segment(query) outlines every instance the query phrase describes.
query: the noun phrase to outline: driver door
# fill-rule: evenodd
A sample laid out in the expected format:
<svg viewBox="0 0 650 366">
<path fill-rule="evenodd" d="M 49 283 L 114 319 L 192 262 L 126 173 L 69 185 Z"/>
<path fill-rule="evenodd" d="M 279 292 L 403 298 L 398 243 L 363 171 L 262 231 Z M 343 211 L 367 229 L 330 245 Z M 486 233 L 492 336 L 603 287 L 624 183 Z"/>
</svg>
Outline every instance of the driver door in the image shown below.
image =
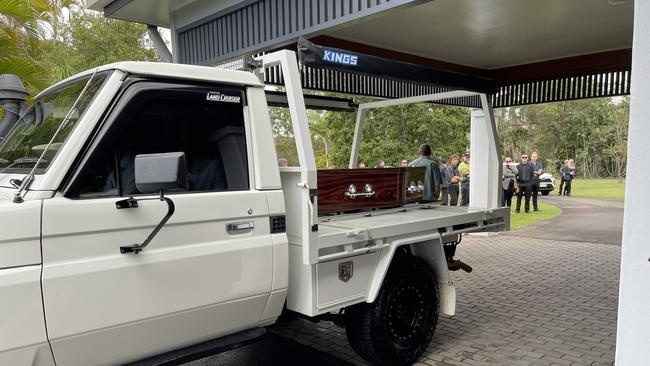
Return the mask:
<svg viewBox="0 0 650 366">
<path fill-rule="evenodd" d="M 206 93 L 217 91 L 231 96 L 244 91 L 231 88 L 189 86 L 149 80 L 131 85 L 116 104 L 115 111 L 103 124 L 67 188 L 53 199 L 44 201 L 42 234 L 43 258 L 43 294 L 48 334 L 57 363 L 66 365 L 121 364 L 253 327 L 257 324 L 268 300 L 272 283 L 272 244 L 270 236 L 269 213 L 265 192 L 251 189 L 242 99 L 238 104 L 206 100 Z M 138 207 L 117 209 L 115 203 L 132 195 L 138 198 L 157 197 L 138 194 L 134 182 L 133 159 L 137 154 L 183 151 L 187 157 L 189 190 L 165 193 L 176 205 L 175 213 L 140 254 L 120 254 L 120 246 L 142 243 L 167 212 L 165 203 L 156 199 L 138 202 Z"/>
</svg>

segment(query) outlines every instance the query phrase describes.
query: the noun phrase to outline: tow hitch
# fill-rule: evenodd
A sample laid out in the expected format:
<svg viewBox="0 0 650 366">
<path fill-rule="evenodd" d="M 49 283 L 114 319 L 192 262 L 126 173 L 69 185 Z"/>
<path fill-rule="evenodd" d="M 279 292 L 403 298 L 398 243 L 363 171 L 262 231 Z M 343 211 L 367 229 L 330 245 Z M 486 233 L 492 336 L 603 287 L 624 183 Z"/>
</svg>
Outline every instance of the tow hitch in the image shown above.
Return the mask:
<svg viewBox="0 0 650 366">
<path fill-rule="evenodd" d="M 455 259 L 451 258 L 448 258 L 447 261 L 448 265 L 448 269 L 451 271 L 456 271 L 460 269 L 461 269 L 468 273 L 471 273 L 473 269 L 472 267 L 465 263 L 460 260 Z"/>
<path fill-rule="evenodd" d="M 445 254 L 449 271 L 456 271 L 461 269 L 468 273 L 472 272 L 473 268 L 460 260 L 452 258 L 454 257 L 457 245 L 462 241 L 462 234 L 458 234 L 455 240 L 450 241 L 443 243 L 443 247 Z"/>
</svg>

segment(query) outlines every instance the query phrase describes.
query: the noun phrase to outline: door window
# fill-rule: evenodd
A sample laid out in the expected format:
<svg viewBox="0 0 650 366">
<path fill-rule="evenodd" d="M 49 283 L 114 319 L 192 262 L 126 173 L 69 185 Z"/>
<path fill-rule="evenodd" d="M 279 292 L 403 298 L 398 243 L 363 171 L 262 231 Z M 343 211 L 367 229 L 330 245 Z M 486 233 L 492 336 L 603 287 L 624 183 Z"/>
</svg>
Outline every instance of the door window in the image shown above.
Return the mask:
<svg viewBox="0 0 650 366">
<path fill-rule="evenodd" d="M 134 162 L 136 155 L 170 152 L 184 152 L 186 157 L 189 191 L 224 191 L 249 189 L 249 184 L 243 113 L 243 89 L 224 87 L 201 87 L 149 82 L 140 82 L 132 85 L 116 105 L 116 117 L 108 120 L 108 125 L 78 180 L 70 191 L 72 196 L 82 197 L 113 196 L 126 196 L 138 194 L 135 184 Z"/>
</svg>

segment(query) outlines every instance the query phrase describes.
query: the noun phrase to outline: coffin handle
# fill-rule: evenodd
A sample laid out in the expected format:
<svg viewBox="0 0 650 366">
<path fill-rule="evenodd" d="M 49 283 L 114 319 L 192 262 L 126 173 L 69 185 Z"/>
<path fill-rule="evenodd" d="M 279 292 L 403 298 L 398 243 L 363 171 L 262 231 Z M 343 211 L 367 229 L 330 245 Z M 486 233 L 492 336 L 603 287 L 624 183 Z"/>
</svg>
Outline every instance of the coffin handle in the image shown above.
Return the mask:
<svg viewBox="0 0 650 366">
<path fill-rule="evenodd" d="M 367 198 L 372 197 L 375 193 L 374 189 L 371 184 L 366 184 L 364 187 L 364 191 L 362 192 L 357 192 L 356 186 L 354 184 L 350 184 L 347 191 L 344 193 L 346 197 L 348 197 L 352 199 L 356 198 L 358 196 L 366 197 Z"/>
</svg>

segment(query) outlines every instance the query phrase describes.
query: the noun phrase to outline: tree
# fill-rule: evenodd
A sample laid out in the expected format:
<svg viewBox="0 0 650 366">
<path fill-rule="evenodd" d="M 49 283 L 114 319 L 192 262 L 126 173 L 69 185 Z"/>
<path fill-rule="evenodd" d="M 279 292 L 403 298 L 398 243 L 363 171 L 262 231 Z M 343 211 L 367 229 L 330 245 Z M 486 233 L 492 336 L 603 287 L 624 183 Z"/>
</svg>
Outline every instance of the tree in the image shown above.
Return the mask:
<svg viewBox="0 0 650 366">
<path fill-rule="evenodd" d="M 146 25 L 106 18 L 97 13 L 79 9 L 71 11 L 68 21 L 59 25 L 59 33 L 61 39 L 50 42 L 38 51 L 38 56 L 51 72 L 49 76 L 52 82 L 58 81 L 71 75 L 89 68 L 119 61 L 160 61 L 152 46 L 146 39 Z"/>
<path fill-rule="evenodd" d="M 614 176 L 620 179 L 625 175 L 627 140 L 627 118 L 629 111 L 629 99 L 625 97 L 617 97 L 561 102 L 509 108 L 504 111 L 503 117 L 499 122 L 499 133 L 504 154 L 511 154 L 515 159 L 522 153 L 538 152 L 547 172 L 557 172 L 565 159 L 575 159 L 579 175 L 586 177 Z"/>
<path fill-rule="evenodd" d="M 461 154 L 469 145 L 468 137 L 470 121 L 469 112 L 466 108 L 444 107 L 428 103 L 407 105 L 371 110 L 364 125 L 359 154 L 359 162 L 365 162 L 367 166 L 375 166 L 381 158 L 389 166 L 399 166 L 402 159 L 414 160 L 420 144 L 425 143 L 431 144 L 435 159 L 446 161 L 451 154 Z M 356 113 L 324 112 L 317 121 L 312 121 L 312 128 L 327 139 L 330 152 L 330 160 L 335 167 L 347 167 L 349 160 L 356 120 Z M 367 98 L 359 98 L 359 102 L 367 101 Z"/>
<path fill-rule="evenodd" d="M 627 152 L 628 121 L 629 111 L 629 98 L 623 98 L 619 101 L 610 101 L 602 100 L 602 107 L 603 113 L 610 122 L 601 126 L 597 131 L 597 135 L 603 148 L 603 154 L 608 160 L 605 165 L 607 175 L 616 177 L 621 183 L 626 172 Z"/>
<path fill-rule="evenodd" d="M 37 47 L 46 36 L 46 28 L 43 23 L 42 15 L 51 10 L 51 4 L 45 0 L 0 0 L 0 47 L 3 51 L 0 55 L 0 74 L 14 74 L 19 76 L 23 81 L 28 89 L 32 91 L 38 90 L 46 86 L 47 80 L 45 69 L 37 60 L 30 55 L 28 51 Z"/>
<path fill-rule="evenodd" d="M 286 159 L 289 166 L 299 166 L 298 158 L 293 131 L 290 119 L 290 115 L 287 108 L 275 107 L 269 107 L 269 115 L 271 120 L 274 139 L 275 139 L 276 151 L 278 159 Z"/>
<path fill-rule="evenodd" d="M 0 0 L 0 50 L 0 73 L 10 73 L 18 75 L 33 95 L 51 83 L 61 80 L 73 74 L 98 65 L 125 60 L 150 61 L 159 61 L 156 53 L 146 37 L 146 25 L 106 18 L 97 13 L 86 10 L 83 0 Z"/>
</svg>

